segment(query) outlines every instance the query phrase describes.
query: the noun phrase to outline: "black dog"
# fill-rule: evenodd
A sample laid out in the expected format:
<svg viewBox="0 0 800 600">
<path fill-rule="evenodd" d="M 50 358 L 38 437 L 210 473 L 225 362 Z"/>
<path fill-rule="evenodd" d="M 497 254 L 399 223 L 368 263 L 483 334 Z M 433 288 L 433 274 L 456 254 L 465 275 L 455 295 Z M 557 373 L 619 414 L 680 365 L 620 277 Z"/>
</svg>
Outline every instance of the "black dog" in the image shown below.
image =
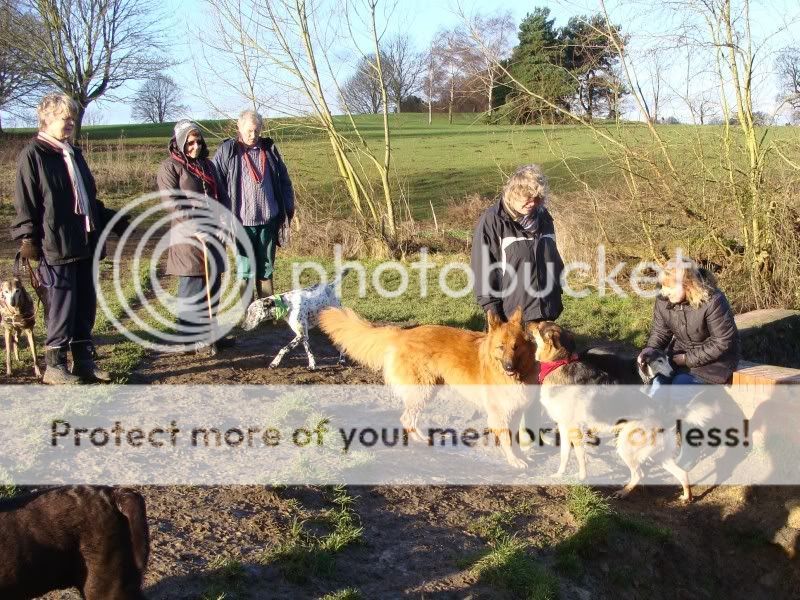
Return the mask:
<svg viewBox="0 0 800 600">
<path fill-rule="evenodd" d="M 131 489 L 93 486 L 71 486 L 56 488 L 3 501 L 0 505 L 0 597 L 4 600 L 28 600 L 54 590 L 77 587 L 85 600 L 143 600 L 142 581 L 149 554 L 149 539 L 144 500 L 141 495 Z"/>
<path fill-rule="evenodd" d="M 640 365 L 637 360 L 638 354 L 632 353 L 613 346 L 599 346 L 585 350 L 579 354 L 579 361 L 584 364 L 607 374 L 612 383 L 633 385 L 650 384 L 658 373 L 669 377 L 674 373 L 667 354 L 657 350 L 645 365 Z"/>
</svg>

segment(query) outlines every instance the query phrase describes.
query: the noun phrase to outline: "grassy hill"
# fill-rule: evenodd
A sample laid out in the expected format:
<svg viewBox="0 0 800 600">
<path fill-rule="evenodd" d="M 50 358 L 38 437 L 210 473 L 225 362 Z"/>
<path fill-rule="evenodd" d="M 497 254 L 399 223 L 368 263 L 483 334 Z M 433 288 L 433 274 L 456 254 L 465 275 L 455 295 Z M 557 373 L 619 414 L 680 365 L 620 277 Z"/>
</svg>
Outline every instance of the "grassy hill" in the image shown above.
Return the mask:
<svg viewBox="0 0 800 600">
<path fill-rule="evenodd" d="M 448 124 L 446 115 L 434 115 L 433 123 L 428 125 L 427 114 L 406 113 L 390 117 L 393 146 L 391 180 L 397 194 L 417 219 L 430 219 L 432 205 L 437 212 L 446 205 L 472 194 L 490 197 L 498 193 L 508 173 L 521 164 L 536 163 L 543 165 L 556 194 L 583 188 L 582 180 L 592 187 L 603 187 L 619 177 L 619 170 L 611 162 L 598 139 L 580 126 L 548 125 L 488 125 L 472 114 L 455 115 L 454 124 Z M 86 126 L 83 131 L 93 169 L 106 196 L 119 199 L 152 189 L 153 183 L 146 173 L 155 174 L 158 164 L 166 155 L 166 148 L 174 123 Z M 347 214 L 348 208 L 344 188 L 339 181 L 326 135 L 311 123 L 300 119 L 272 119 L 267 122 L 267 133 L 276 140 L 286 160 L 301 202 L 312 204 L 323 214 Z M 716 138 L 722 133 L 719 127 L 688 126 L 660 126 L 660 131 L 669 145 L 686 146 L 685 161 L 695 160 L 693 148 L 698 138 Z M 354 117 L 361 134 L 380 158 L 383 151 L 383 124 L 381 115 L 363 115 Z M 202 121 L 212 153 L 219 142 L 235 130 L 231 121 Z M 609 127 L 608 131 L 614 136 L 649 144 L 649 134 L 642 124 L 628 124 L 620 128 Z M 791 139 L 795 128 L 776 128 L 769 134 Z M 136 164 L 135 175 L 127 175 L 120 162 Z M 351 129 L 345 117 L 336 117 L 343 131 Z M 0 196 L 10 195 L 10 188 L 0 183 Z"/>
</svg>

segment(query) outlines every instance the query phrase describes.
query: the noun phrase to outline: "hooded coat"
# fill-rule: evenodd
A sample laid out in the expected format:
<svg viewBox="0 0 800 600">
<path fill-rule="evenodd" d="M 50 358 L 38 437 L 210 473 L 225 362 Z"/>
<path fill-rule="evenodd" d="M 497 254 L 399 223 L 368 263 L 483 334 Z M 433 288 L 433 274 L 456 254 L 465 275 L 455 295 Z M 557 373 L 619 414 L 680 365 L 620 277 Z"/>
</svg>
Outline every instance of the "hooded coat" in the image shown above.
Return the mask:
<svg viewBox="0 0 800 600">
<path fill-rule="evenodd" d="M 222 207 L 229 209 L 227 192 L 213 164 L 208 158 L 208 150 L 204 139 L 200 154 L 197 159 L 188 159 L 173 136 L 169 144 L 170 156 L 161 163 L 157 176 L 157 186 L 167 207 L 172 213 L 171 226 L 173 235 L 180 231 L 191 231 L 201 222 L 197 220 L 209 214 L 206 206 L 201 203 L 219 203 Z M 204 258 L 202 248 L 195 243 L 171 243 L 168 250 L 166 273 L 171 275 L 184 276 L 205 276 Z M 225 256 L 215 248 L 215 244 L 208 244 L 209 254 L 209 263 L 213 260 L 219 273 L 225 271 Z M 215 184 L 211 186 L 189 169 L 189 163 L 212 178 Z M 221 218 L 218 224 L 218 239 L 224 239 L 227 226 Z M 181 192 L 192 192 L 193 200 Z"/>
</svg>

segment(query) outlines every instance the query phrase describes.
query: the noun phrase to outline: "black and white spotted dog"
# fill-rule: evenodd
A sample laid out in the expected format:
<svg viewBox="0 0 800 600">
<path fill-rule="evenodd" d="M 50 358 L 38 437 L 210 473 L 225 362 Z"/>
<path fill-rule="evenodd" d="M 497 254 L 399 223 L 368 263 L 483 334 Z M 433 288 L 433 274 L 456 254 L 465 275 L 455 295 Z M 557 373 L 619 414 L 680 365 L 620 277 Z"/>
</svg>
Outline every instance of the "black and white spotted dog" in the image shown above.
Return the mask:
<svg viewBox="0 0 800 600">
<path fill-rule="evenodd" d="M 242 326 L 242 330 L 249 331 L 267 319 L 274 321 L 281 319 L 285 320 L 295 334 L 294 338 L 281 349 L 269 365 L 270 369 L 278 367 L 284 356 L 302 342 L 308 358 L 308 369 L 312 370 L 316 368 L 315 358 L 310 349 L 308 331 L 318 325 L 320 311 L 324 308 L 341 306 L 336 290 L 341 280 L 348 272 L 346 268 L 330 282 L 256 300 L 249 305 Z M 343 362 L 343 356 L 340 352 L 339 363 Z"/>
</svg>

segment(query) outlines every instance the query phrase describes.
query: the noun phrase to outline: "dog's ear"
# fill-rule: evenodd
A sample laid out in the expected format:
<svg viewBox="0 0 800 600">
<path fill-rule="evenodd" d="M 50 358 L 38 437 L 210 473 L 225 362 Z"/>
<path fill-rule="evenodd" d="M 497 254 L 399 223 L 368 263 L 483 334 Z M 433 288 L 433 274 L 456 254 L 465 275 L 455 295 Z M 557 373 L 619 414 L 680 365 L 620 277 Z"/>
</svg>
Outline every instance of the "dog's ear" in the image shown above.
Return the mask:
<svg viewBox="0 0 800 600">
<path fill-rule="evenodd" d="M 488 328 L 490 331 L 495 328 L 502 324 L 502 320 L 498 316 L 492 309 L 487 312 L 487 318 Z"/>
<path fill-rule="evenodd" d="M 521 326 L 523 317 L 523 310 L 521 306 L 518 306 L 512 314 L 508 322 L 517 326 Z"/>
<path fill-rule="evenodd" d="M 535 322 L 528 322 L 525 328 L 526 337 L 531 341 L 535 341 L 537 339 L 539 332 L 538 324 Z"/>
<path fill-rule="evenodd" d="M 542 321 L 537 324 L 537 329 L 540 337 L 547 342 L 551 342 L 553 338 L 554 333 L 554 329 L 550 327 L 551 323 L 547 321 Z"/>
<path fill-rule="evenodd" d="M 574 335 L 569 331 L 565 329 L 562 329 L 559 336 L 559 339 L 562 347 L 570 353 L 574 353 L 576 349 L 576 341 Z"/>
</svg>

